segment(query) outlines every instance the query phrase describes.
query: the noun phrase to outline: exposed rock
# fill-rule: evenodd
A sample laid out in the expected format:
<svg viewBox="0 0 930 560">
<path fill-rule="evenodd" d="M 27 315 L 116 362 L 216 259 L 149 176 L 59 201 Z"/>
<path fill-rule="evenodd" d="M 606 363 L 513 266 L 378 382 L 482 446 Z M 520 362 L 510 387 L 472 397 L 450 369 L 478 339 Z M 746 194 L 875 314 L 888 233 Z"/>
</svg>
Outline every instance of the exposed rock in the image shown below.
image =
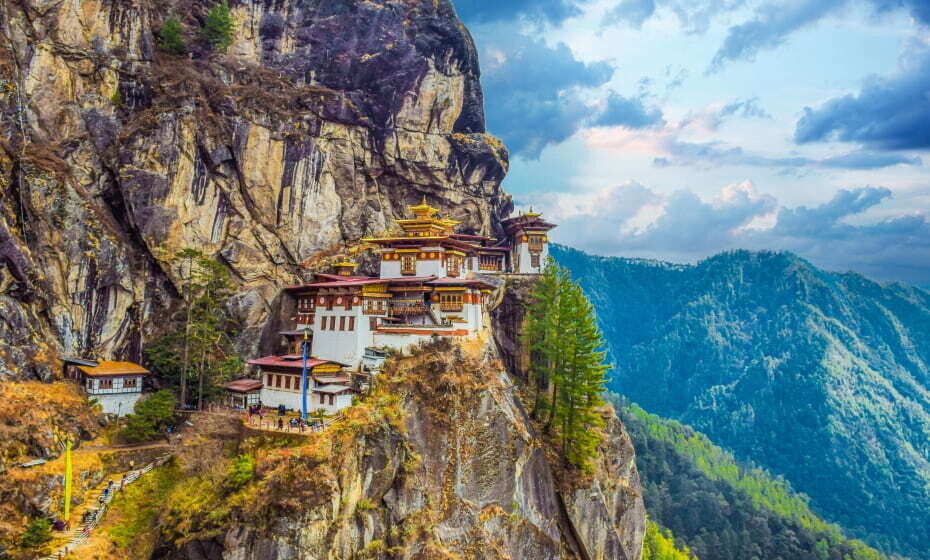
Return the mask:
<svg viewBox="0 0 930 560">
<path fill-rule="evenodd" d="M 236 41 L 227 55 L 209 54 L 197 33 L 207 8 L 206 2 L 174 3 L 81 1 L 67 4 L 28 0 L 3 4 L 0 56 L 3 143 L 0 152 L 0 376 L 50 378 L 58 355 L 73 354 L 138 359 L 143 341 L 158 334 L 177 305 L 178 272 L 169 261 L 179 249 L 190 246 L 219 257 L 233 272 L 238 290 L 231 307 L 245 327 L 238 347 L 253 353 L 269 326 L 279 288 L 298 279 L 298 264 L 308 256 L 383 229 L 423 196 L 450 216 L 463 221 L 464 231 L 492 233 L 512 203 L 499 187 L 507 168 L 507 149 L 485 133 L 476 49 L 447 0 L 320 2 L 305 0 L 248 0 L 231 2 L 237 25 Z M 170 13 L 182 20 L 191 57 L 172 57 L 156 49 L 156 30 Z"/>
<path fill-rule="evenodd" d="M 401 424 L 370 401 L 350 414 L 332 437 L 333 452 L 325 459 L 315 458 L 321 446 L 291 449 L 277 459 L 265 458 L 259 464 L 262 498 L 275 500 L 275 506 L 257 505 L 261 515 L 244 514 L 213 538 L 186 540 L 177 548 L 166 541 L 155 558 L 258 560 L 364 558 L 420 558 L 640 560 L 645 513 L 631 443 L 616 417 L 612 415 L 602 457 L 588 481 L 572 487 L 560 485 L 543 447 L 518 399 L 517 388 L 492 348 L 463 350 L 441 342 L 412 357 L 390 362 L 379 379 L 384 395 L 400 395 Z M 270 506 L 280 515 L 268 519 Z M 165 535 L 173 535 L 173 528 L 165 527 Z"/>
</svg>

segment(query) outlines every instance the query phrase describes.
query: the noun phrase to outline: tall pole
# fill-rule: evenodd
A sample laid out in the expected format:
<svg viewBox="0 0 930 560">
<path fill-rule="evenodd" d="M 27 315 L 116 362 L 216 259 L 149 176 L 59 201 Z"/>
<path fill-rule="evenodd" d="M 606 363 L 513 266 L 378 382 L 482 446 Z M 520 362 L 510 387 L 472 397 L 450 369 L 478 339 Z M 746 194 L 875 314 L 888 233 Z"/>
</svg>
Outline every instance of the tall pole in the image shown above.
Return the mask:
<svg viewBox="0 0 930 560">
<path fill-rule="evenodd" d="M 72 464 L 71 455 L 72 443 L 70 439 L 66 441 L 65 454 L 65 469 L 64 492 L 64 508 L 63 519 L 66 523 L 70 517 L 72 486 Z"/>
<path fill-rule="evenodd" d="M 303 332 L 302 355 L 303 360 L 302 375 L 302 419 L 306 421 L 308 418 L 308 373 L 308 356 L 309 352 L 308 331 L 305 327 Z"/>
</svg>

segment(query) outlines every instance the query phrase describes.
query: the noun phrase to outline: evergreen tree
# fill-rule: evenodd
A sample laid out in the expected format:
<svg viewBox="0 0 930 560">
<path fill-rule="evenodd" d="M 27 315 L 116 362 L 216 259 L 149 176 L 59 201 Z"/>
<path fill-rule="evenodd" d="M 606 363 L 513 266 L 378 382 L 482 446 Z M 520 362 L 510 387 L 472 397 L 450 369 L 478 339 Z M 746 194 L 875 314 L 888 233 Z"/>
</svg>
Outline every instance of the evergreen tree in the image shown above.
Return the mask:
<svg viewBox="0 0 930 560">
<path fill-rule="evenodd" d="M 550 385 L 560 357 L 559 348 L 559 319 L 557 307 L 559 300 L 559 293 L 562 283 L 560 276 L 562 271 L 550 258 L 545 267 L 542 275 L 535 285 L 522 336 L 530 354 L 529 375 L 528 380 L 533 392 L 533 403 L 532 416 L 538 420 L 547 408 L 546 393 Z"/>
<path fill-rule="evenodd" d="M 225 53 L 234 40 L 235 34 L 235 23 L 233 20 L 227 0 L 223 0 L 214 4 L 208 13 L 203 32 L 204 37 L 214 50 Z"/>
<path fill-rule="evenodd" d="M 31 521 L 26 530 L 20 538 L 19 544 L 21 548 L 30 549 L 37 549 L 52 539 L 51 525 L 48 519 L 40 517 Z"/>
<path fill-rule="evenodd" d="M 181 266 L 180 276 L 185 280 L 182 288 L 186 303 L 183 329 L 176 329 L 155 340 L 146 350 L 146 355 L 165 380 L 180 386 L 182 407 L 188 403 L 187 385 L 192 379 L 197 381 L 197 407 L 202 408 L 204 399 L 216 391 L 219 383 L 242 371 L 244 363 L 235 353 L 232 343 L 232 337 L 237 331 L 236 326 L 225 311 L 225 303 L 232 294 L 231 275 L 225 266 L 197 251 L 186 249 L 178 253 L 177 260 Z"/>
<path fill-rule="evenodd" d="M 186 52 L 186 47 L 182 35 L 182 28 L 180 23 L 175 17 L 169 17 L 164 23 L 159 33 L 160 45 L 166 51 L 172 54 L 181 55 Z"/>
<path fill-rule="evenodd" d="M 603 419 L 596 409 L 603 404 L 600 394 L 603 389 L 607 367 L 603 363 L 602 339 L 596 324 L 593 307 L 584 295 L 580 287 L 571 280 L 567 272 L 550 259 L 533 292 L 524 334 L 531 355 L 530 374 L 534 398 L 533 417 L 541 421 L 542 412 L 546 413 L 545 432 L 558 431 L 559 444 L 567 463 L 587 470 L 600 442 Z"/>
</svg>

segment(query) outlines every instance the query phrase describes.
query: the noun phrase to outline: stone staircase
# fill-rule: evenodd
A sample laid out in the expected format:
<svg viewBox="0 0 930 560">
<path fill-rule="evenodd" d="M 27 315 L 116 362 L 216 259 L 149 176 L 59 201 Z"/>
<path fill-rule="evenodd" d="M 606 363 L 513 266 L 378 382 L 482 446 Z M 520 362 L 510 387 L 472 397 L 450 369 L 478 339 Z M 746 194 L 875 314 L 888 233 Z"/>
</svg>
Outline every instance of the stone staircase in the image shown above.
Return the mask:
<svg viewBox="0 0 930 560">
<path fill-rule="evenodd" d="M 118 484 L 114 484 L 108 492 L 100 494 L 97 499 L 100 506 L 93 515 L 88 517 L 80 526 L 72 532 L 71 538 L 67 543 L 41 560 L 59 560 L 87 542 L 92 531 L 99 525 L 106 513 L 110 503 L 120 489 Z M 142 468 L 123 473 L 127 476 L 123 482 L 124 488 L 137 480 L 144 474 L 163 464 L 170 458 L 170 454 L 164 454 Z"/>
</svg>

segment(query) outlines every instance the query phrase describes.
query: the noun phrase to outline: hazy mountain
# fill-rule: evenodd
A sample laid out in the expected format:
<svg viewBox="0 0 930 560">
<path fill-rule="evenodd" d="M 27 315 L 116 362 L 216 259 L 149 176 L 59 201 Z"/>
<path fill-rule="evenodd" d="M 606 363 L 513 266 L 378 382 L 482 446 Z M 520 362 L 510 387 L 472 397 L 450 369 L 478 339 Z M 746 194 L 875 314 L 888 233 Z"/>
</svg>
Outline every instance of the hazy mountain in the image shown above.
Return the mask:
<svg viewBox="0 0 930 560">
<path fill-rule="evenodd" d="M 691 424 L 743 459 L 750 459 L 785 477 L 796 489 L 809 495 L 814 510 L 875 546 L 919 558 L 930 557 L 930 293 L 915 287 L 876 283 L 858 275 L 828 273 L 789 253 L 724 253 L 693 265 L 673 265 L 651 261 L 594 257 L 565 247 L 554 247 L 553 255 L 578 278 L 596 305 L 614 365 L 611 388 L 656 413 Z"/>
</svg>

